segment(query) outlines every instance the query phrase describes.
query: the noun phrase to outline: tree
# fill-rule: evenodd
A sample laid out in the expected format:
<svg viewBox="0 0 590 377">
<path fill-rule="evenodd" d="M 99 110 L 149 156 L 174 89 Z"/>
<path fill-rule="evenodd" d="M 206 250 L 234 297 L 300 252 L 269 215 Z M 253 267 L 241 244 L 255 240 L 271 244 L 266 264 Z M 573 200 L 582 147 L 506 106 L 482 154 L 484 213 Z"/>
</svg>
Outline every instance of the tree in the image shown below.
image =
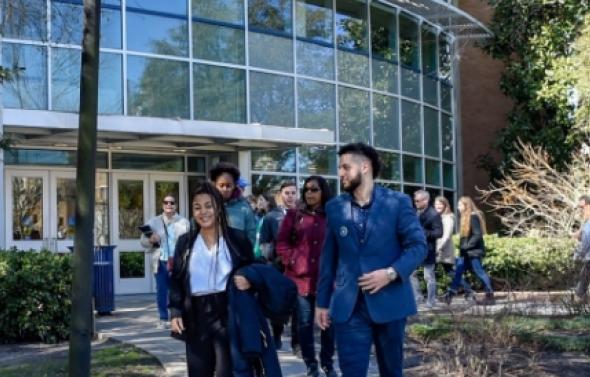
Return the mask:
<svg viewBox="0 0 590 377">
<path fill-rule="evenodd" d="M 572 74 L 559 77 L 554 74 L 560 67 L 561 58 L 571 56 L 573 52 L 572 44 L 579 32 L 585 16 L 590 8 L 587 0 L 487 0 L 495 10 L 490 27 L 494 35 L 484 48 L 493 57 L 502 61 L 505 66 L 500 85 L 503 92 L 515 102 L 508 118 L 508 125 L 499 132 L 495 145 L 502 153 L 502 160 L 498 163 L 489 156 L 482 156 L 482 165 L 490 170 L 494 177 L 504 170 L 509 170 L 513 162 L 518 160 L 522 150 L 516 147 L 518 137 L 524 143 L 543 148 L 550 157 L 550 163 L 558 169 L 565 168 L 573 152 L 580 144 L 582 136 L 574 125 L 572 114 L 574 107 L 569 99 L 574 80 Z"/>
<path fill-rule="evenodd" d="M 590 14 L 585 17 L 584 24 L 579 36 L 575 42 L 573 48 L 574 52 L 572 58 L 565 58 L 561 59 L 560 69 L 555 73 L 558 79 L 569 76 L 573 76 L 572 102 L 576 108 L 574 116 L 574 125 L 577 131 L 585 135 L 590 135 Z"/>
<path fill-rule="evenodd" d="M 535 235 L 547 237 L 568 237 L 577 225 L 576 212 L 576 207 L 579 197 L 590 192 L 590 147 L 585 143 L 570 156 L 571 162 L 566 163 L 561 171 L 555 168 L 550 154 L 540 147 L 536 147 L 519 141 L 514 148 L 519 158 L 514 158 L 511 163 L 512 168 L 505 174 L 503 178 L 498 180 L 487 189 L 479 191 L 484 202 L 495 212 L 510 235 Z"/>
</svg>

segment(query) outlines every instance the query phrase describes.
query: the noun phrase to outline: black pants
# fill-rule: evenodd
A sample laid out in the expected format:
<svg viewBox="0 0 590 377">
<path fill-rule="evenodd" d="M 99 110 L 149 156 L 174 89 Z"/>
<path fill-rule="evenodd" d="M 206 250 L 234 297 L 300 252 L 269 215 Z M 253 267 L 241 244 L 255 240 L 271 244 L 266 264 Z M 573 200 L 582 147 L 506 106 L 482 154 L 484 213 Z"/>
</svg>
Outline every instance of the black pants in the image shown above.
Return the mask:
<svg viewBox="0 0 590 377">
<path fill-rule="evenodd" d="M 229 338 L 227 326 L 228 317 L 227 306 L 227 296 L 224 292 L 201 296 L 192 296 L 191 301 L 191 310 L 183 317 L 187 333 L 186 340 L 186 352 L 189 377 L 232 377 L 232 369 Z"/>
</svg>

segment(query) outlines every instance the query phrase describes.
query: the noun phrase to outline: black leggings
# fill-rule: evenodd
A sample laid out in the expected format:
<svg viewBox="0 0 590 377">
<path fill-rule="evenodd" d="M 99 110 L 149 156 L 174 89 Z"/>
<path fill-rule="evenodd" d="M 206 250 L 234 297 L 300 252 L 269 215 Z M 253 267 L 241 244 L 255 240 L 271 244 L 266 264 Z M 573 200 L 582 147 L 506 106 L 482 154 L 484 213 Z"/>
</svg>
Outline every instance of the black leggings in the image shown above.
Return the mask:
<svg viewBox="0 0 590 377">
<path fill-rule="evenodd" d="M 192 296 L 191 301 L 191 310 L 183 317 L 187 332 L 186 341 L 186 352 L 189 377 L 232 377 L 232 368 L 229 338 L 227 326 L 227 297 L 225 292 L 199 296 Z"/>
</svg>

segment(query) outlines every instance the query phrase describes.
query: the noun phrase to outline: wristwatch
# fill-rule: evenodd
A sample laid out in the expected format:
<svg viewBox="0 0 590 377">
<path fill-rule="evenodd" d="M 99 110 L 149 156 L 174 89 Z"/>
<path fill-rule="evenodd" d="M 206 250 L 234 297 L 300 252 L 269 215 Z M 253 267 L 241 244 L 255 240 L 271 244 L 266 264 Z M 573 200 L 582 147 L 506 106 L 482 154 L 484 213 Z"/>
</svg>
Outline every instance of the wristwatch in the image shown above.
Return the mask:
<svg viewBox="0 0 590 377">
<path fill-rule="evenodd" d="M 395 280 L 396 279 L 398 275 L 394 268 L 392 267 L 390 267 L 386 269 L 387 275 L 390 281 L 390 282 Z"/>
</svg>

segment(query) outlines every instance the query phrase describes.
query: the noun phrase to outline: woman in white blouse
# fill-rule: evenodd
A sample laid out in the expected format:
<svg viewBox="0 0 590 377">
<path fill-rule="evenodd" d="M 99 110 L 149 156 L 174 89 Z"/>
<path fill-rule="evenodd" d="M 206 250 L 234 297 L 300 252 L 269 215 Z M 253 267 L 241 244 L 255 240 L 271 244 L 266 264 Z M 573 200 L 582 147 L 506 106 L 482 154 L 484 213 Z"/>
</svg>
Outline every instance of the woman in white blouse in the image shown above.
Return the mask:
<svg viewBox="0 0 590 377">
<path fill-rule="evenodd" d="M 170 290 L 171 330 L 176 333 L 182 333 L 186 342 L 186 355 L 189 376 L 210 377 L 232 377 L 232 368 L 228 330 L 228 303 L 226 290 L 229 284 L 235 284 L 239 290 L 247 290 L 251 284 L 242 276 L 234 276 L 235 271 L 253 260 L 252 246 L 244 232 L 229 227 L 222 197 L 214 186 L 209 183 L 203 183 L 192 196 L 192 226 L 190 232 L 179 238 L 176 247 Z"/>
</svg>

